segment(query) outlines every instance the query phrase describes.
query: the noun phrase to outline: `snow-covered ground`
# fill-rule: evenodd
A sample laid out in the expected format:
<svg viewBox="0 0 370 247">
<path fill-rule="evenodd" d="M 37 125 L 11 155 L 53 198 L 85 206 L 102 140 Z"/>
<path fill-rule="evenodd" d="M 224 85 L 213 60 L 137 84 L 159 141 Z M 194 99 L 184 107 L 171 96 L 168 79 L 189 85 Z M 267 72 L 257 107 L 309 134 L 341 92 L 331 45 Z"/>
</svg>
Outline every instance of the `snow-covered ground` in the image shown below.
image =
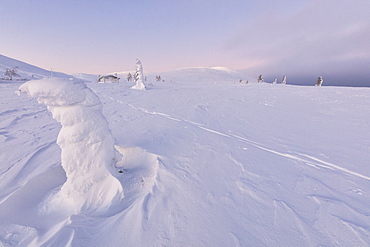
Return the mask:
<svg viewBox="0 0 370 247">
<path fill-rule="evenodd" d="M 97 214 L 85 209 L 72 212 L 62 207 L 49 211 L 44 209 L 53 197 L 67 184 L 70 176 L 62 169 L 63 154 L 57 143 L 58 134 L 62 128 L 45 106 L 24 94 L 15 94 L 22 82 L 0 82 L 0 246 L 134 246 L 370 246 L 370 117 L 370 88 L 310 87 L 260 83 L 241 84 L 227 82 L 230 78 L 220 76 L 219 81 L 209 80 L 186 79 L 173 82 L 155 82 L 144 91 L 130 89 L 134 83 L 87 84 L 71 91 L 75 93 L 82 89 L 97 95 L 101 101 L 103 117 L 107 120 L 117 149 L 123 156 L 116 168 L 110 167 L 111 174 L 122 184 L 124 199 L 114 200 Z M 88 149 L 89 145 L 83 141 L 71 143 L 78 150 Z M 84 157 L 89 160 L 95 152 L 86 152 Z M 98 203 L 105 196 L 97 193 L 95 198 Z M 94 128 L 90 126 L 81 129 L 81 136 L 86 128 L 93 133 Z M 85 159 L 77 158 L 76 167 Z M 52 96 L 63 97 L 69 91 Z"/>
</svg>

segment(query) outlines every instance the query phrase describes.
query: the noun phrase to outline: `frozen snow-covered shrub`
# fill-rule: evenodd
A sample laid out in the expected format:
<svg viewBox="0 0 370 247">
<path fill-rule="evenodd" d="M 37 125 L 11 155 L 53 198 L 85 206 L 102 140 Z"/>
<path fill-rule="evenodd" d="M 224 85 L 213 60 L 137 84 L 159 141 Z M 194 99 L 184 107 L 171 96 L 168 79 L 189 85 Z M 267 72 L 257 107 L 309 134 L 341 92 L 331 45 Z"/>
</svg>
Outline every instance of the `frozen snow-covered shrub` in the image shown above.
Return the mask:
<svg viewBox="0 0 370 247">
<path fill-rule="evenodd" d="M 20 77 L 20 75 L 16 73 L 18 68 L 19 67 L 15 67 L 13 68 L 7 68 L 5 72 L 4 71 L 4 76 L 5 76 L 10 80 L 12 80 L 14 76 L 15 77 Z"/>
<path fill-rule="evenodd" d="M 258 79 L 258 83 L 262 83 L 264 80 L 262 75 L 263 74 L 259 75 Z"/>
<path fill-rule="evenodd" d="M 126 79 L 129 83 L 132 79 L 133 78 L 131 73 L 128 73 L 127 77 L 126 78 Z"/>
<path fill-rule="evenodd" d="M 286 76 L 284 75 L 282 79 L 281 85 L 282 84 L 286 84 Z"/>
<path fill-rule="evenodd" d="M 273 84 L 277 84 L 277 78 L 275 76 L 273 83 Z"/>
<path fill-rule="evenodd" d="M 77 213 L 81 211 L 92 212 L 100 212 L 106 209 L 115 201 L 120 200 L 123 196 L 123 190 L 120 182 L 109 172 L 109 166 L 113 165 L 116 161 L 115 157 L 117 154 L 114 148 L 114 140 L 109 129 L 107 120 L 102 114 L 102 105 L 98 97 L 82 82 L 65 79 L 55 78 L 46 78 L 41 80 L 33 81 L 28 82 L 20 86 L 19 90 L 27 92 L 32 97 L 36 98 L 39 103 L 45 104 L 56 120 L 61 123 L 62 127 L 57 139 L 57 143 L 61 149 L 61 162 L 66 174 L 67 179 L 61 188 L 47 204 L 47 208 L 62 208 Z"/>
<path fill-rule="evenodd" d="M 140 60 L 138 58 L 136 61 L 136 70 L 134 75 L 134 79 L 136 83 L 136 85 L 132 87 L 132 89 L 145 90 L 146 87 L 145 86 L 143 82 L 143 77 L 144 79 L 143 72 L 143 68 Z"/>
<path fill-rule="evenodd" d="M 319 76 L 315 85 L 316 86 L 322 86 L 323 80 L 323 79 L 320 75 L 320 78 Z"/>
</svg>

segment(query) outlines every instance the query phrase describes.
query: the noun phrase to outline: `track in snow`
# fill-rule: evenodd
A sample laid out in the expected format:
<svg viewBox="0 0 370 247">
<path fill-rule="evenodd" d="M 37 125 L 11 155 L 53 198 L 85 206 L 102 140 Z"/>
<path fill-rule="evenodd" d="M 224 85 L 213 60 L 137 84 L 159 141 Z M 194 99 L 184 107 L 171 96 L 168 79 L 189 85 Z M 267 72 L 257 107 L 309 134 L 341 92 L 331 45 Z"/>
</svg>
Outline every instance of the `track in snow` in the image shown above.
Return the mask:
<svg viewBox="0 0 370 247">
<path fill-rule="evenodd" d="M 303 153 L 298 153 L 294 154 L 284 153 L 265 146 L 261 144 L 256 142 L 237 135 L 226 133 L 206 127 L 199 123 L 171 116 L 167 114 L 159 112 L 151 111 L 141 107 L 138 107 L 123 101 L 115 99 L 110 96 L 106 96 L 94 90 L 95 93 L 111 100 L 120 104 L 123 104 L 135 110 L 137 110 L 147 114 L 160 116 L 168 119 L 174 121 L 187 123 L 192 125 L 202 130 L 206 131 L 210 133 L 215 134 L 229 138 L 232 138 L 239 141 L 250 145 L 261 150 L 283 157 L 294 160 L 299 161 L 308 166 L 316 168 L 321 168 L 334 170 L 339 171 L 348 175 L 355 176 L 370 181 L 370 177 L 364 175 L 339 166 L 322 160 Z"/>
</svg>

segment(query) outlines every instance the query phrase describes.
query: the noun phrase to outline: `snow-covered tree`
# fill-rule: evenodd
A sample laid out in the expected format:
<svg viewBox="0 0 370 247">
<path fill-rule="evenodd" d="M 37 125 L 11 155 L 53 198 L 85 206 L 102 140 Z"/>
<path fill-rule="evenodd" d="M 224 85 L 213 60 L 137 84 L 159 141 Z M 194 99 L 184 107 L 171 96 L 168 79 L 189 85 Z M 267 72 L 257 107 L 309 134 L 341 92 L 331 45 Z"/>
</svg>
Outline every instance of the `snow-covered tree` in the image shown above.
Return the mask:
<svg viewBox="0 0 370 247">
<path fill-rule="evenodd" d="M 12 80 L 14 76 L 15 77 L 20 77 L 20 75 L 16 73 L 16 72 L 18 68 L 19 67 L 13 67 L 15 68 L 10 68 L 6 69 L 5 73 L 4 71 L 4 76 L 8 77 L 9 80 Z"/>
<path fill-rule="evenodd" d="M 249 84 L 249 81 L 247 79 L 246 84 Z"/>
<path fill-rule="evenodd" d="M 264 80 L 262 75 L 263 74 L 259 75 L 258 79 L 258 83 L 264 82 L 262 81 Z"/>
<path fill-rule="evenodd" d="M 161 76 L 156 76 L 156 81 L 159 82 L 161 81 Z"/>
<path fill-rule="evenodd" d="M 320 78 L 319 76 L 315 85 L 316 86 L 322 86 L 323 80 L 323 79 L 320 75 Z"/>
<path fill-rule="evenodd" d="M 282 84 L 286 84 L 286 76 L 284 75 L 282 79 L 281 85 Z"/>
<path fill-rule="evenodd" d="M 136 85 L 132 87 L 132 89 L 145 90 L 146 88 L 143 81 L 144 78 L 143 73 L 143 68 L 140 60 L 138 58 L 136 61 L 136 70 L 134 75 L 134 79 L 136 83 Z"/>
<path fill-rule="evenodd" d="M 130 73 L 128 73 L 126 80 L 129 82 L 132 80 L 132 74 Z"/>
<path fill-rule="evenodd" d="M 273 83 L 273 84 L 277 84 L 277 78 L 275 76 Z"/>
<path fill-rule="evenodd" d="M 57 143 L 61 149 L 61 165 L 65 171 L 66 176 L 66 180 L 57 193 L 52 195 L 48 200 L 43 210 L 54 210 L 60 207 L 75 214 L 84 211 L 87 213 L 98 213 L 103 212 L 123 198 L 123 189 L 121 184 L 118 179 L 111 174 L 111 167 L 114 166 L 121 157 L 114 147 L 115 141 L 110 131 L 108 122 L 102 113 L 102 105 L 98 96 L 81 81 L 73 81 L 68 79 L 52 78 L 47 78 L 40 80 L 28 82 L 20 86 L 19 92 L 26 92 L 31 96 L 37 99 L 39 103 L 45 104 L 54 117 L 61 125 L 61 129 L 57 139 Z"/>
</svg>

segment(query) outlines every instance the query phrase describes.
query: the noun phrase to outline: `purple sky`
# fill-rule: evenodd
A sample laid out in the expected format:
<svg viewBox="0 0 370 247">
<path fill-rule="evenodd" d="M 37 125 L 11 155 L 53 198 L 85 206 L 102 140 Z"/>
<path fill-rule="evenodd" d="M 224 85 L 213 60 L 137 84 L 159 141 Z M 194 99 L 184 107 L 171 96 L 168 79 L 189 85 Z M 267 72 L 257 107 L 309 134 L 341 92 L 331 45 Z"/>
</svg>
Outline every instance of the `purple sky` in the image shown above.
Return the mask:
<svg viewBox="0 0 370 247">
<path fill-rule="evenodd" d="M 247 69 L 246 72 L 270 75 L 290 74 L 295 75 L 331 75 L 336 73 L 361 75 L 370 82 L 370 0 L 282 0 L 276 1 L 218 0 L 165 0 L 100 1 L 44 0 L 25 1 L 15 0 L 1 0 L 0 5 L 0 54 L 7 56 L 47 69 L 69 73 L 81 72 L 99 74 L 133 69 L 137 58 L 141 59 L 145 70 L 151 72 L 160 72 L 182 67 L 198 67 L 224 66 L 233 69 Z"/>
</svg>

